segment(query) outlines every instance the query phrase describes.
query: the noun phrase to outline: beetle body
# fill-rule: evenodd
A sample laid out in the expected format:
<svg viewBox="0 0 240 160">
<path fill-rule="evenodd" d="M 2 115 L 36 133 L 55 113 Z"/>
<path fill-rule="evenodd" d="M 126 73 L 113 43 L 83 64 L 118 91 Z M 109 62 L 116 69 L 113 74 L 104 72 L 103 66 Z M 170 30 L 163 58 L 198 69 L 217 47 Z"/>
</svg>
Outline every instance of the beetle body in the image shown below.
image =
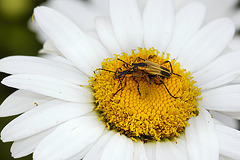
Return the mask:
<svg viewBox="0 0 240 160">
<path fill-rule="evenodd" d="M 175 97 L 171 94 L 166 86 L 162 80 L 165 78 L 171 78 L 173 74 L 180 76 L 180 75 L 173 73 L 172 66 L 170 62 L 171 61 L 165 61 L 160 64 L 159 64 L 149 61 L 149 59 L 155 57 L 151 55 L 146 59 L 146 60 L 139 57 L 131 64 L 129 64 L 126 62 L 118 58 L 118 60 L 124 63 L 123 67 L 127 69 L 123 70 L 122 68 L 118 68 L 115 72 L 104 69 L 99 69 L 102 70 L 112 72 L 114 73 L 114 77 L 115 79 L 119 79 L 121 88 L 113 95 L 115 95 L 126 86 L 126 80 L 123 87 L 122 84 L 123 80 L 127 77 L 132 77 L 134 81 L 138 84 L 137 87 L 139 94 L 141 95 L 139 88 L 139 84 L 137 80 L 139 78 L 146 78 L 146 79 L 151 85 L 151 81 L 158 85 L 163 84 L 166 89 L 170 95 L 170 96 L 174 98 L 178 98 L 179 97 Z M 162 66 L 162 65 L 166 63 L 169 63 L 171 68 L 171 71 L 168 69 Z M 137 62 L 140 61 L 141 59 L 141 62 Z"/>
</svg>

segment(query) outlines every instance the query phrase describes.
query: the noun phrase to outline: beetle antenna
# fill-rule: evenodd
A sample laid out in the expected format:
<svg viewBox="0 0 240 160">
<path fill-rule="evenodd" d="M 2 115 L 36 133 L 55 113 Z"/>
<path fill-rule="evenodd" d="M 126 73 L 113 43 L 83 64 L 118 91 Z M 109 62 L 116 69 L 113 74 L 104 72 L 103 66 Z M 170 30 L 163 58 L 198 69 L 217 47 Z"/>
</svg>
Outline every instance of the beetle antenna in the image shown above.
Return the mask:
<svg viewBox="0 0 240 160">
<path fill-rule="evenodd" d="M 95 74 L 95 71 L 100 70 L 106 71 L 114 73 L 116 72 L 108 70 L 107 69 L 99 68 L 94 71 Z"/>
<path fill-rule="evenodd" d="M 118 58 L 116 59 L 124 63 L 125 64 L 129 67 L 131 65 L 126 62 Z"/>
</svg>

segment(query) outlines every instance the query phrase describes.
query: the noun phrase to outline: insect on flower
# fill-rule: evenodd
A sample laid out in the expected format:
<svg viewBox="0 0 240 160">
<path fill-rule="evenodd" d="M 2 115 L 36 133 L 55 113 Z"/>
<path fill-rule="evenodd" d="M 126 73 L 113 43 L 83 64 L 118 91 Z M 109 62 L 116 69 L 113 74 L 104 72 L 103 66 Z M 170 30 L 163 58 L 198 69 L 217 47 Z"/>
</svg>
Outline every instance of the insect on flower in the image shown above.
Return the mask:
<svg viewBox="0 0 240 160">
<path fill-rule="evenodd" d="M 100 70 L 109 71 L 107 72 L 112 72 L 116 75 L 114 75 L 115 79 L 119 79 L 121 88 L 113 95 L 115 95 L 126 86 L 126 80 L 123 87 L 122 85 L 122 81 L 123 83 L 124 78 L 128 77 L 132 77 L 133 79 L 137 84 L 137 88 L 140 95 L 141 95 L 139 88 L 139 84 L 137 80 L 137 78 L 146 78 L 150 85 L 152 83 L 151 81 L 158 85 L 163 84 L 166 89 L 171 97 L 175 98 L 179 98 L 172 95 L 163 81 L 164 78 L 171 78 L 173 74 L 174 75 L 181 76 L 173 72 L 172 66 L 170 62 L 171 61 L 165 61 L 160 64 L 158 64 L 150 61 L 148 60 L 152 58 L 156 55 L 150 55 L 147 59 L 143 59 L 140 57 L 139 57 L 131 64 L 128 63 L 118 58 L 117 60 L 118 60 L 124 63 L 123 67 L 127 69 L 123 70 L 122 68 L 118 68 L 115 72 L 113 71 L 108 70 L 104 69 L 98 69 Z M 171 71 L 161 65 L 165 64 L 168 63 L 170 64 Z"/>
</svg>

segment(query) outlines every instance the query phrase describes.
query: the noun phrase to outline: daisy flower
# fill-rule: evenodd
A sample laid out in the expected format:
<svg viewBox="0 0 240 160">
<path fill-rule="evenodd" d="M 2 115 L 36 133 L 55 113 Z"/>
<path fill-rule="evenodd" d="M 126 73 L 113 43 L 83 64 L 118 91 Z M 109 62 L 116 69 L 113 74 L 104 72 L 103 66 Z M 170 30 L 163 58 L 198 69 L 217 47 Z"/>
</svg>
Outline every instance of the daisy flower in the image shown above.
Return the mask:
<svg viewBox="0 0 240 160">
<path fill-rule="evenodd" d="M 37 7 L 34 11 L 36 21 L 49 39 L 42 52 L 50 53 L 40 57 L 18 56 L 8 57 L 0 60 L 0 70 L 11 75 L 2 80 L 2 84 L 19 89 L 3 102 L 0 109 L 1 117 L 22 114 L 9 123 L 1 132 L 1 139 L 5 142 L 14 141 L 11 150 L 13 157 L 18 158 L 33 153 L 33 159 L 39 160 L 46 159 L 94 160 L 98 159 L 107 160 L 137 160 L 141 159 L 148 160 L 174 159 L 185 160 L 209 159 L 213 160 L 224 159 L 240 159 L 239 149 L 240 132 L 223 124 L 212 117 L 209 111 L 216 111 L 234 118 L 239 119 L 240 112 L 239 101 L 240 87 L 238 80 L 240 65 L 238 61 L 240 51 L 229 52 L 225 48 L 234 35 L 234 23 L 228 18 L 221 18 L 214 20 L 203 26 L 206 10 L 205 6 L 197 2 L 190 3 L 175 11 L 171 0 L 148 0 L 142 9 L 135 0 L 109 0 L 109 16 L 100 17 L 96 19 L 96 34 L 90 35 L 84 32 L 75 24 L 65 16 L 55 10 L 45 7 Z"/>
</svg>

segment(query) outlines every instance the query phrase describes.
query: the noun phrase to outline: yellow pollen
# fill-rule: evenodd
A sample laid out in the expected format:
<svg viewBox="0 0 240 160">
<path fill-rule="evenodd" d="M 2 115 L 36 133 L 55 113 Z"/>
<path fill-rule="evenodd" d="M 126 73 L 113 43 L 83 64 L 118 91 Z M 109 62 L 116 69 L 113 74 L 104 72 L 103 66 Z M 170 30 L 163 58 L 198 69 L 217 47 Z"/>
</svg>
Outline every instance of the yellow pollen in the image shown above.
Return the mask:
<svg viewBox="0 0 240 160">
<path fill-rule="evenodd" d="M 153 140 L 159 141 L 165 138 L 174 140 L 184 132 L 186 126 L 189 125 L 187 121 L 191 116 L 198 116 L 197 99 L 201 95 L 200 88 L 193 85 L 197 82 L 192 80 L 191 74 L 184 69 L 181 69 L 180 63 L 179 63 L 174 60 L 169 60 L 169 54 L 161 53 L 153 48 L 147 49 L 138 48 L 138 51 L 132 51 L 132 56 L 125 53 L 119 55 L 115 55 L 114 59 L 110 58 L 106 59 L 102 62 L 102 68 L 95 71 L 94 77 L 91 77 L 89 81 L 90 86 L 93 87 L 96 106 L 95 110 L 99 112 L 100 119 L 104 122 L 109 130 L 114 129 L 132 139 L 136 141 L 140 140 L 145 142 Z M 144 66 L 147 62 L 152 62 L 159 67 L 158 72 L 154 72 L 150 69 L 150 65 Z M 166 68 L 170 75 L 169 77 L 164 77 L 159 66 Z M 171 67 L 169 63 L 162 63 L 165 61 L 170 61 Z M 159 83 L 161 79 L 164 83 Z"/>
</svg>

